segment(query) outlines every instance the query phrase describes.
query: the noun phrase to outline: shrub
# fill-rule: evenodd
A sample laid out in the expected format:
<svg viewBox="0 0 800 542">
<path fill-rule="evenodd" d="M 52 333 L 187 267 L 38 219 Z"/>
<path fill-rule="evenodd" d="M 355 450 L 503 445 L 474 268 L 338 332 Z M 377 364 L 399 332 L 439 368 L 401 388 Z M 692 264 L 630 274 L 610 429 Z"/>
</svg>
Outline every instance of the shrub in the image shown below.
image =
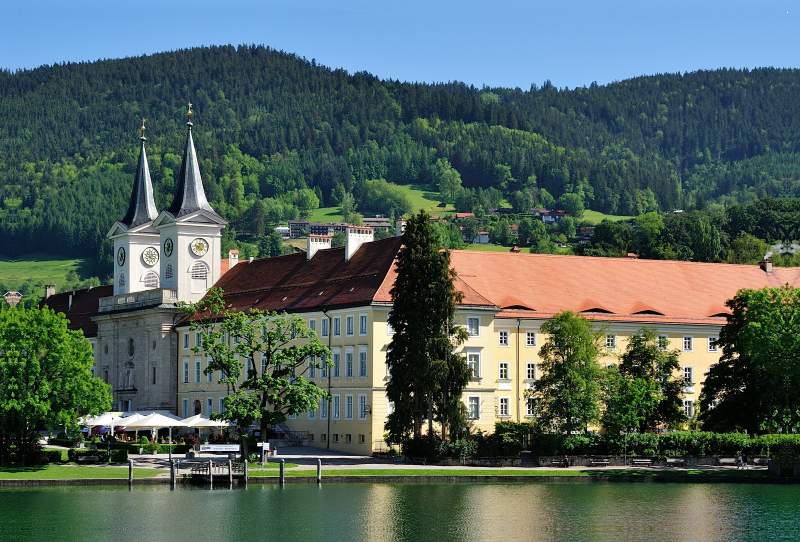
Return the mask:
<svg viewBox="0 0 800 542">
<path fill-rule="evenodd" d="M 46 452 L 46 457 L 47 463 L 60 463 L 62 460 L 62 454 L 61 450 L 52 450 Z"/>
<path fill-rule="evenodd" d="M 219 433 L 221 434 L 213 434 L 208 440 L 209 444 L 223 444 L 227 443 L 228 439 L 226 435 L 223 433 Z"/>
<path fill-rule="evenodd" d="M 68 450 L 68 460 L 71 462 L 77 462 L 78 458 L 82 456 L 94 456 L 98 457 L 98 462 L 103 463 L 107 463 L 109 459 L 109 452 L 106 450 L 94 450 L 76 449 L 72 448 Z"/>
<path fill-rule="evenodd" d="M 115 449 L 111 452 L 110 459 L 110 463 L 128 463 L 128 449 Z"/>
<path fill-rule="evenodd" d="M 201 443 L 201 440 L 194 434 L 188 434 L 183 437 L 183 439 L 186 445 L 193 446 Z"/>
<path fill-rule="evenodd" d="M 145 447 L 149 445 L 150 443 L 148 437 L 144 436 L 142 436 L 139 443 L 140 447 Z"/>
</svg>

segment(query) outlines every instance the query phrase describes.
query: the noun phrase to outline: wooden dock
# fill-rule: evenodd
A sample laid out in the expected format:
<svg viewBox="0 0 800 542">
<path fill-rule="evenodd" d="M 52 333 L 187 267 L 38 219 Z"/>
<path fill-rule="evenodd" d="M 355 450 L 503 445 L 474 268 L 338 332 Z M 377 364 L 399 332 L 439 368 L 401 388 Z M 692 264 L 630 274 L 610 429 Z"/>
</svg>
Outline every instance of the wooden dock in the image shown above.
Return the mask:
<svg viewBox="0 0 800 542">
<path fill-rule="evenodd" d="M 232 484 L 234 480 L 241 482 L 247 483 L 247 462 L 219 461 L 207 460 L 209 461 L 182 461 L 180 465 L 183 469 L 189 462 L 191 478 L 193 482 L 204 483 L 208 483 L 213 486 L 214 483 L 227 483 Z"/>
</svg>

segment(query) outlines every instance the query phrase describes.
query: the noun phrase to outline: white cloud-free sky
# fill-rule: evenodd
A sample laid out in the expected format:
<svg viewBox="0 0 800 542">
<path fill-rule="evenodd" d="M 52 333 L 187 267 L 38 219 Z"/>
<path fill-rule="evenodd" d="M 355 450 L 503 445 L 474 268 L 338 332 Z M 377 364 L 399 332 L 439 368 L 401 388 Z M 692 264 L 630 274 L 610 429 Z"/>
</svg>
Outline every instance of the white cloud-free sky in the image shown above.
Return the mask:
<svg viewBox="0 0 800 542">
<path fill-rule="evenodd" d="M 279 1 L 205 0 L 0 0 L 0 68 L 14 71 L 67 61 L 85 61 L 132 56 L 204 45 L 236 44 L 263 44 L 353 72 L 365 70 L 383 78 L 428 82 L 458 80 L 469 84 L 526 88 L 549 79 L 558 87 L 600 84 L 642 75 L 721 68 L 800 67 L 800 0 L 481 0 L 338 0 Z"/>
</svg>

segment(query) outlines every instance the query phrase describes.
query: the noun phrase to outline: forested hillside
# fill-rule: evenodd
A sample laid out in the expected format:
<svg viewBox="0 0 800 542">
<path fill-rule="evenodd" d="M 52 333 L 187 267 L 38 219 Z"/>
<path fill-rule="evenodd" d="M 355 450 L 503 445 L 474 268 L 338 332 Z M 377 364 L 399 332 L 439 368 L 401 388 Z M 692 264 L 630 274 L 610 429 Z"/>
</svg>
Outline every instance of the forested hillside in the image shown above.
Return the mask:
<svg viewBox="0 0 800 542">
<path fill-rule="evenodd" d="M 231 224 L 228 235 L 260 236 L 268 226 L 305 213 L 320 205 L 344 205 L 351 211 L 400 215 L 409 211 L 408 202 L 387 183 L 415 183 L 436 188 L 461 211 L 479 211 L 505 200 L 521 211 L 533 205 L 552 206 L 559 199 L 606 213 L 632 215 L 677 208 L 713 210 L 765 196 L 800 196 L 800 144 L 795 121 L 800 113 L 800 73 L 796 70 L 725 70 L 645 77 L 584 89 L 560 90 L 547 83 L 531 90 L 475 88 L 456 83 L 433 85 L 384 81 L 365 73 L 351 74 L 265 47 L 229 46 L 193 49 L 134 58 L 52 66 L 12 73 L 0 71 L 0 231 L 6 240 L 2 252 L 10 255 L 39 250 L 72 256 L 109 257 L 105 235 L 113 221 L 124 214 L 136 164 L 138 125 L 147 117 L 148 153 L 159 209 L 170 201 L 185 134 L 186 102 L 194 103 L 195 140 L 209 200 Z"/>
</svg>

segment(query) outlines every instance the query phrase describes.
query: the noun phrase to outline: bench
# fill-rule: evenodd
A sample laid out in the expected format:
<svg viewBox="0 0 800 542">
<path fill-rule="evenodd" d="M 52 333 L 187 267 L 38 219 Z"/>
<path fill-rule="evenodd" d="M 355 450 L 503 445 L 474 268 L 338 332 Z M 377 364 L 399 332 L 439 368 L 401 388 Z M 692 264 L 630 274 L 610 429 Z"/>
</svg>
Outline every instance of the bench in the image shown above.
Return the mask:
<svg viewBox="0 0 800 542">
<path fill-rule="evenodd" d="M 684 466 L 685 464 L 685 459 L 681 458 L 667 458 L 666 460 L 667 466 Z"/>
<path fill-rule="evenodd" d="M 652 459 L 632 459 L 632 465 L 635 466 L 651 466 L 652 464 Z"/>
<path fill-rule="evenodd" d="M 605 467 L 609 465 L 609 460 L 607 459 L 590 459 L 590 465 L 594 467 L 597 466 Z"/>
<path fill-rule="evenodd" d="M 78 463 L 95 463 L 99 462 L 99 456 L 94 456 L 84 455 L 78 457 L 77 460 Z"/>
<path fill-rule="evenodd" d="M 754 465 L 767 466 L 769 463 L 769 459 L 767 458 L 762 457 L 758 457 L 753 459 L 752 464 Z"/>
<path fill-rule="evenodd" d="M 736 466 L 738 463 L 738 459 L 734 457 L 728 457 L 726 458 L 720 458 L 719 457 L 718 462 L 720 466 L 725 465 L 729 465 Z"/>
<path fill-rule="evenodd" d="M 428 458 L 417 457 L 413 457 L 415 458 L 411 458 L 411 460 L 413 464 L 417 464 L 426 465 L 427 459 Z"/>
<path fill-rule="evenodd" d="M 568 461 L 563 458 L 554 458 L 550 459 L 551 466 L 556 467 L 563 467 L 565 468 L 569 466 L 567 462 Z"/>
</svg>

